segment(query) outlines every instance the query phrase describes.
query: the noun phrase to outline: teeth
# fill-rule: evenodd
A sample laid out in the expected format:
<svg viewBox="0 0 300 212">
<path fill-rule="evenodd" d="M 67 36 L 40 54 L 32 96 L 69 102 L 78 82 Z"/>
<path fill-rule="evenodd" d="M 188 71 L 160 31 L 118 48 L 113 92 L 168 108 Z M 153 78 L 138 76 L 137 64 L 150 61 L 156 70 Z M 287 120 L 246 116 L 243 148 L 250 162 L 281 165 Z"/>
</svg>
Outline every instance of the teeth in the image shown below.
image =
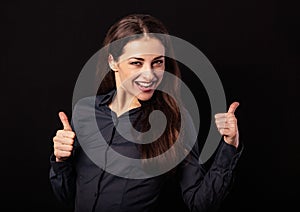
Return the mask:
<svg viewBox="0 0 300 212">
<path fill-rule="evenodd" d="M 149 86 L 153 83 L 149 83 L 141 82 L 139 84 L 146 87 L 147 86 Z"/>
<path fill-rule="evenodd" d="M 145 88 L 152 86 L 154 82 L 153 81 L 151 82 L 136 82 L 137 84 L 143 87 L 147 87 Z"/>
</svg>

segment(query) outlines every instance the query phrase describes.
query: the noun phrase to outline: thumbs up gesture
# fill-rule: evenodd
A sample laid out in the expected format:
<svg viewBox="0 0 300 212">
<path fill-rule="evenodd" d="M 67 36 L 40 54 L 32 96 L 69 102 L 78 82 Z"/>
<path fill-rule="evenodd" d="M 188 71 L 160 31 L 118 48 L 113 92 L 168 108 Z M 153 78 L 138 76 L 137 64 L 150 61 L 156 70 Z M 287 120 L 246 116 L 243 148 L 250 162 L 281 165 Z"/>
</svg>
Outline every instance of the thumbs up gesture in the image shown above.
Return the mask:
<svg viewBox="0 0 300 212">
<path fill-rule="evenodd" d="M 56 158 L 56 162 L 61 162 L 65 160 L 70 157 L 72 153 L 75 134 L 72 130 L 71 126 L 65 113 L 63 112 L 59 112 L 59 117 L 63 125 L 63 129 L 62 130 L 58 130 L 55 136 L 54 138 L 53 136 L 54 148 L 54 154 Z"/>
<path fill-rule="evenodd" d="M 215 115 L 215 122 L 218 129 L 218 130 L 223 137 L 224 135 L 224 141 L 227 143 L 236 147 L 238 147 L 239 141 L 239 135 L 238 131 L 237 120 L 234 113 L 239 104 L 238 102 L 233 102 L 230 106 L 227 113 L 219 113 Z"/>
</svg>

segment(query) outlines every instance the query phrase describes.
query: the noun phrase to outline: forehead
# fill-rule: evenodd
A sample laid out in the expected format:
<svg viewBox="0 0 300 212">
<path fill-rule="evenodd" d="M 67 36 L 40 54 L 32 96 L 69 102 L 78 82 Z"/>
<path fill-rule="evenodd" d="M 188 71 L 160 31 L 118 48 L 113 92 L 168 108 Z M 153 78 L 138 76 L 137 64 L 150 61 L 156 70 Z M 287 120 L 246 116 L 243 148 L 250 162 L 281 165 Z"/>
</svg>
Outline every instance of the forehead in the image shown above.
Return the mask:
<svg viewBox="0 0 300 212">
<path fill-rule="evenodd" d="M 165 48 L 161 42 L 161 41 L 155 38 L 149 37 L 145 37 L 135 40 L 129 42 L 124 46 L 123 53 L 120 57 L 120 60 L 123 60 L 131 57 L 135 57 L 145 55 L 149 55 L 160 56 L 165 54 Z"/>
</svg>

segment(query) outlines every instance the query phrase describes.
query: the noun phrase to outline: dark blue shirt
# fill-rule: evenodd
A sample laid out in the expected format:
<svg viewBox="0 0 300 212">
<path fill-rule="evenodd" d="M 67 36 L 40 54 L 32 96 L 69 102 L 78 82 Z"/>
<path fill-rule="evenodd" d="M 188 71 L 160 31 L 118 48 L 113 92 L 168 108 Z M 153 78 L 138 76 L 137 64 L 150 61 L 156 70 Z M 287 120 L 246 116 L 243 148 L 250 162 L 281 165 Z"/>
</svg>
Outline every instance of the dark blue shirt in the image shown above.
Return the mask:
<svg viewBox="0 0 300 212">
<path fill-rule="evenodd" d="M 108 102 L 112 99 L 114 91 L 104 95 L 100 95 L 94 98 L 86 98 L 83 104 L 75 109 L 72 116 L 72 125 L 76 134 L 76 138 L 72 157 L 63 162 L 55 162 L 55 157 L 52 153 L 50 160 L 51 165 L 50 174 L 50 180 L 55 195 L 62 202 L 74 208 L 76 212 L 90 211 L 113 212 L 151 212 L 156 211 L 158 201 L 164 185 L 170 181 L 177 182 L 180 187 L 183 200 L 187 207 L 191 211 L 216 211 L 230 190 L 234 179 L 236 165 L 241 155 L 241 151 L 221 140 L 220 144 L 217 149 L 211 164 L 208 168 L 198 162 L 199 158 L 199 151 L 197 143 L 190 148 L 188 154 L 176 167 L 176 168 L 156 176 L 138 179 L 133 179 L 113 173 L 107 170 L 116 163 L 120 164 L 117 159 L 111 159 L 107 160 L 108 146 L 114 151 L 131 158 L 140 158 L 139 144 L 126 140 L 116 129 L 116 125 L 122 123 L 122 119 L 130 118 L 131 123 L 137 120 L 142 111 L 141 107 L 133 109 L 118 117 L 108 106 Z M 128 172 L 128 176 L 134 172 L 136 167 L 132 167 L 128 165 L 119 167 L 120 174 Z M 183 123 L 192 125 L 185 128 L 191 131 L 185 133 L 184 140 L 189 140 L 189 134 L 195 133 L 190 119 Z M 107 145 L 101 144 L 97 140 L 96 131 L 100 131 Z M 93 120 L 94 115 L 98 128 L 97 130 L 90 127 Z M 104 161 L 104 163 L 97 164 L 97 161 Z M 88 149 L 94 151 L 86 151 Z"/>
</svg>

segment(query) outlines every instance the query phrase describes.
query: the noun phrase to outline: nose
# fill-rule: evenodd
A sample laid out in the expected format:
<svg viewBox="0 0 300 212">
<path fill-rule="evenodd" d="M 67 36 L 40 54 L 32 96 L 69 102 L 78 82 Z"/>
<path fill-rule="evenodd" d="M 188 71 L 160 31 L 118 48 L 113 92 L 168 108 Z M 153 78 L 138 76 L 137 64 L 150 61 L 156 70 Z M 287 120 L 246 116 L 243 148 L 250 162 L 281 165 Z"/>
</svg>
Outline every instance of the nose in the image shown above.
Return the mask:
<svg viewBox="0 0 300 212">
<path fill-rule="evenodd" d="M 152 64 L 144 64 L 143 68 L 141 70 L 141 74 L 142 78 L 146 81 L 148 81 L 148 82 L 153 80 L 154 77 L 155 79 L 154 71 L 151 65 Z"/>
</svg>

